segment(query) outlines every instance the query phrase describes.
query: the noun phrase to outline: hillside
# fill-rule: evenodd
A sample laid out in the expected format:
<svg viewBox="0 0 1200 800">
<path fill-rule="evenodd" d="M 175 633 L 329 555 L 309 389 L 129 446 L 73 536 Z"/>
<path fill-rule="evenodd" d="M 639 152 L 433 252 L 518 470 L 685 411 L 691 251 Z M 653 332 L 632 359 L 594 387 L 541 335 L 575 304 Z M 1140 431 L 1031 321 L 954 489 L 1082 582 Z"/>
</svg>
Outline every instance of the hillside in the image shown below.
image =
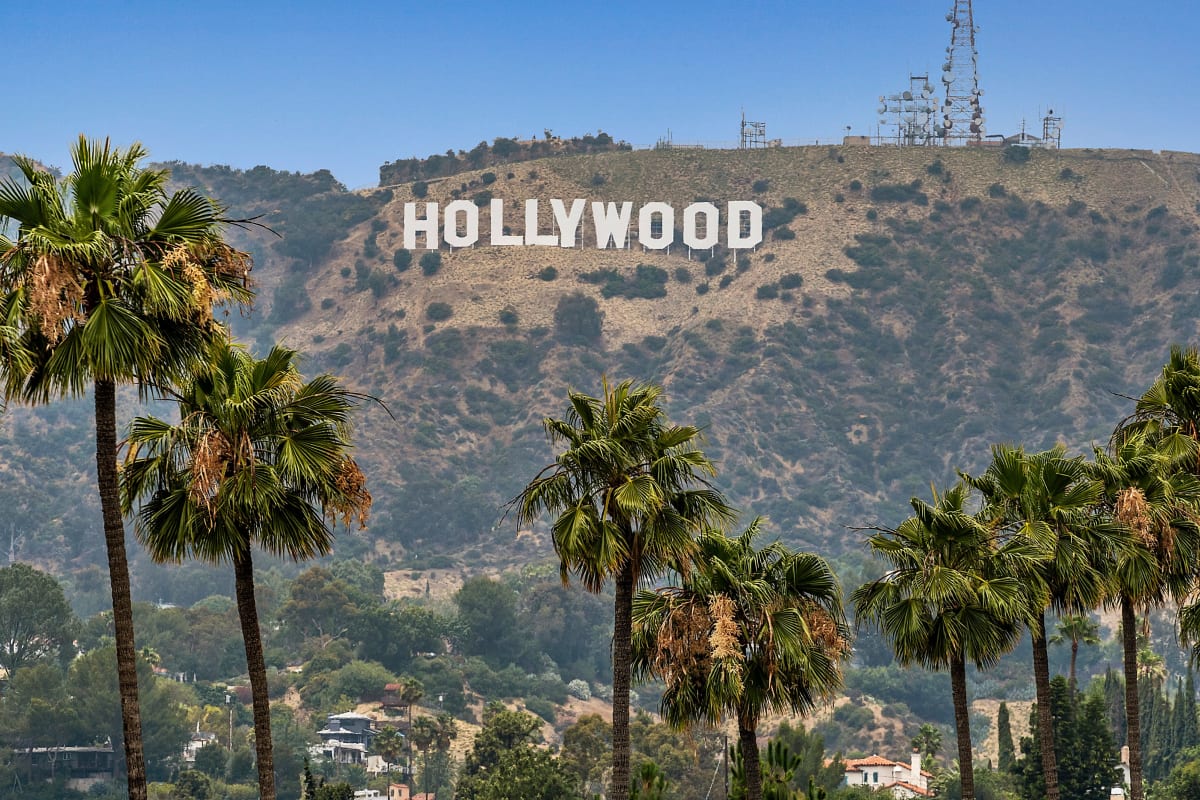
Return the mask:
<svg viewBox="0 0 1200 800">
<path fill-rule="evenodd" d="M 766 239 L 753 253 L 619 250 L 484 246 L 441 253 L 440 268 L 422 269 L 422 250 L 398 256 L 404 202 L 414 200 L 412 183 L 349 194 L 329 176 L 172 165 L 177 180 L 203 185 L 224 201 L 234 217 L 260 216 L 282 239 L 254 227 L 234 235 L 258 257 L 259 309 L 234 327 L 262 347 L 277 338 L 310 354 L 309 368 L 335 371 L 388 406 L 367 411 L 358 436 L 377 506 L 368 538 L 348 540 L 355 552 L 375 552 L 398 563 L 500 565 L 544 558 L 550 550 L 538 535 L 520 538 L 502 506 L 551 457 L 539 421 L 563 411 L 567 386 L 596 392 L 601 374 L 664 382 L 673 419 L 707 424 L 708 450 L 720 460 L 718 484 L 746 514 L 766 514 L 786 540 L 833 553 L 855 541 L 845 526 L 893 522 L 904 514 L 907 498 L 986 461 L 989 442 L 1013 441 L 1040 448 L 1061 440 L 1077 452 L 1101 441 L 1165 360 L 1170 343 L 1197 341 L 1196 295 L 1200 292 L 1200 155 L 1135 151 L 1022 151 L 1028 161 L 994 149 L 807 148 L 748 151 L 657 150 L 556 157 L 427 180 L 428 201 L 504 199 L 514 220 L 526 198 L 664 201 L 679 209 L 694 201 L 756 200 L 768 208 Z M 76 435 L 68 417 L 18 412 L 0 430 L 0 460 L 6 471 L 3 495 L 36 484 L 48 503 L 20 517 L 43 559 L 81 558 L 99 539 L 77 545 L 89 499 L 67 502 L 89 489 L 86 460 L 74 457 L 65 476 L 60 455 Z M 603 318 L 600 338 L 554 316 L 561 299 L 576 292 L 594 299 Z M 55 458 L 31 446 L 30 431 L 54 434 Z"/>
</svg>

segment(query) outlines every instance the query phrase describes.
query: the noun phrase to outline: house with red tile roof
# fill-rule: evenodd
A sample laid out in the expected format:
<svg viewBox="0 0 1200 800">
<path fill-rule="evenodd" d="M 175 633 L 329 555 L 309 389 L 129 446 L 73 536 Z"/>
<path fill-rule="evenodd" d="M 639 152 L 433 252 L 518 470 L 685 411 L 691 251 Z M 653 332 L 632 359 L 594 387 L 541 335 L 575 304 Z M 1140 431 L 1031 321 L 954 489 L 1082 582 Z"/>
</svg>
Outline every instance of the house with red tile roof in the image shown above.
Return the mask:
<svg viewBox="0 0 1200 800">
<path fill-rule="evenodd" d="M 914 750 L 909 763 L 899 762 L 876 755 L 865 758 L 845 760 L 845 786 L 862 786 L 877 790 L 888 790 L 896 800 L 908 800 L 912 798 L 926 798 L 935 796 L 929 787 L 929 780 L 933 777 L 931 773 L 921 768 L 921 753 Z"/>
</svg>

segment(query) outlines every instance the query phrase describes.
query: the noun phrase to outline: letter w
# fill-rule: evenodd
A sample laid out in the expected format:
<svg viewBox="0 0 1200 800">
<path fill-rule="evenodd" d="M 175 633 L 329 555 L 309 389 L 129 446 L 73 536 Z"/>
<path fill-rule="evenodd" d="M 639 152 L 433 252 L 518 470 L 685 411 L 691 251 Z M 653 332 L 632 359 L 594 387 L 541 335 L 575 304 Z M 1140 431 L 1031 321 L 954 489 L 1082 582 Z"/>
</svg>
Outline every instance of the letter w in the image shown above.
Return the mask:
<svg viewBox="0 0 1200 800">
<path fill-rule="evenodd" d="M 606 204 L 598 202 L 592 202 L 592 212 L 597 241 L 597 248 L 607 250 L 610 239 L 614 242 L 617 248 L 624 248 L 627 238 L 628 229 L 631 217 L 632 202 L 622 202 L 619 213 L 615 203 L 611 202 Z"/>
</svg>

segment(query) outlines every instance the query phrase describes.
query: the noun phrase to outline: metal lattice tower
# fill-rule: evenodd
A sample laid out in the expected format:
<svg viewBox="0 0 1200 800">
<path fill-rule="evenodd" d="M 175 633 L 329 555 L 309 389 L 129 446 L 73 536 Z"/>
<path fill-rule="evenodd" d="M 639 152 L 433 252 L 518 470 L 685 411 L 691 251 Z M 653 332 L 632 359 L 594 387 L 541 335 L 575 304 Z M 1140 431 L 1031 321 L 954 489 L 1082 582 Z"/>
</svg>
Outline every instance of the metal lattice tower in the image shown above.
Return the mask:
<svg viewBox="0 0 1200 800">
<path fill-rule="evenodd" d="M 935 131 L 946 144 L 964 144 L 983 141 L 985 121 L 980 100 L 982 93 L 978 86 L 978 56 L 975 39 L 976 31 L 973 20 L 972 0 L 955 0 L 953 7 L 946 17 L 952 27 L 951 42 L 947 50 L 947 59 L 943 66 L 942 80 L 946 90 L 941 123 Z"/>
<path fill-rule="evenodd" d="M 936 144 L 933 133 L 937 102 L 934 96 L 934 86 L 930 84 L 928 75 L 910 75 L 908 90 L 891 95 L 881 96 L 878 112 L 881 116 L 880 125 L 894 126 L 896 131 L 894 141 L 901 146 L 919 146 Z"/>
<path fill-rule="evenodd" d="M 743 110 L 741 119 L 740 138 L 740 149 L 764 148 L 767 146 L 766 131 L 766 122 L 755 122 L 747 120 Z"/>
</svg>

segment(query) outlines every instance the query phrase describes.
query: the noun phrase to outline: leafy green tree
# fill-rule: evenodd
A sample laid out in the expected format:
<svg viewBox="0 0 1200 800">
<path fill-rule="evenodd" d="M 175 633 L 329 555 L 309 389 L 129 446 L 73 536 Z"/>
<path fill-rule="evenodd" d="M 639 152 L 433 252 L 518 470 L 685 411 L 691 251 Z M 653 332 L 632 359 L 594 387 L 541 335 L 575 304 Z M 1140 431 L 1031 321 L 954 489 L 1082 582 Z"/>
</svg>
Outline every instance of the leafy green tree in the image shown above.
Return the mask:
<svg viewBox="0 0 1200 800">
<path fill-rule="evenodd" d="M 173 395 L 180 405 L 179 424 L 144 416 L 130 423 L 129 452 L 121 477 L 124 509 L 137 511 L 135 532 L 156 561 L 177 563 L 190 556 L 213 562 L 232 561 L 238 610 L 252 691 L 259 788 L 261 800 L 276 800 L 267 678 L 256 604 L 252 549 L 257 546 L 273 556 L 305 559 L 328 554 L 333 546 L 329 519 L 365 523 L 371 500 L 362 472 L 348 454 L 355 397 L 326 374 L 304 382 L 295 365 L 296 352 L 276 345 L 262 360 L 225 340 L 214 345 L 210 358 Z"/>
<path fill-rule="evenodd" d="M 1192 800 L 1200 795 L 1200 747 L 1194 747 L 1180 753 L 1179 758 L 1166 779 L 1157 789 L 1155 796 L 1156 800 Z"/>
<path fill-rule="evenodd" d="M 639 583 L 663 572 L 669 564 L 685 562 L 696 551 L 692 532 L 728 519 L 732 513 L 724 498 L 707 484 L 706 478 L 716 474 L 712 462 L 696 447 L 698 428 L 669 424 L 660 405 L 661 387 L 627 381 L 612 387 L 605 379 L 601 398 L 569 392 L 570 409 L 564 419 L 547 418 L 543 424 L 551 441 L 567 446 L 514 500 L 519 524 L 530 524 L 544 513 L 555 515 L 551 533 L 564 584 L 574 572 L 588 591 L 598 593 L 610 577 L 615 581 L 613 651 L 613 767 L 610 798 L 627 800 L 630 782 L 629 692 L 631 681 L 632 596 Z"/>
<path fill-rule="evenodd" d="M 1058 771 L 1049 698 L 1050 682 L 1045 612 L 1047 606 L 1059 614 L 1082 614 L 1099 605 L 1109 592 L 1110 567 L 1124 543 L 1120 529 L 1092 513 L 1104 487 L 1093 478 L 1082 458 L 1068 458 L 1061 446 L 1041 453 L 1026 454 L 1022 448 L 1005 445 L 994 445 L 992 461 L 982 475 L 965 479 L 981 491 L 986 505 L 982 512 L 992 525 L 1009 529 L 1014 535 L 1026 538 L 1033 547 L 1046 547 L 1046 556 L 1036 567 L 1037 579 L 1027 581 L 1035 685 L 1039 714 L 1041 754 L 1047 800 L 1059 800 Z"/>
<path fill-rule="evenodd" d="M 102 743 L 107 740 L 117 742 L 123 730 L 119 699 L 120 694 L 115 662 L 115 647 L 107 646 L 81 655 L 73 661 L 68 671 L 66 684 L 70 689 L 74 710 L 78 715 L 81 737 L 86 742 Z M 137 666 L 141 688 L 141 706 L 144 711 L 145 756 L 149 776 L 160 780 L 168 777 L 170 765 L 181 751 L 190 734 L 180 700 L 175 691 L 179 684 L 155 678 L 148 663 L 139 659 Z"/>
<path fill-rule="evenodd" d="M 786 720 L 781 723 L 774 739 L 784 744 L 799 760 L 792 786 L 797 789 L 807 789 L 811 782 L 819 788 L 831 792 L 844 783 L 845 775 L 845 765 L 840 753 L 835 753 L 831 759 L 826 757 L 824 739 L 819 733 L 806 731 L 803 724 L 798 723 L 794 726 Z"/>
<path fill-rule="evenodd" d="M 998 768 L 1004 772 L 1010 772 L 1015 762 L 1015 747 L 1012 734 L 1010 713 L 1006 703 L 1001 701 L 997 715 L 998 757 Z"/>
<path fill-rule="evenodd" d="M 494 766 L 476 782 L 471 794 L 460 793 L 455 796 L 471 800 L 509 800 L 514 797 L 523 800 L 574 800 L 579 796 L 571 776 L 562 768 L 561 764 L 545 750 L 526 746 L 503 752 Z"/>
<path fill-rule="evenodd" d="M 499 769 L 505 757 L 516 751 L 532 749 L 532 745 L 541 740 L 541 721 L 532 715 L 506 709 L 502 704 L 493 702 L 484 708 L 482 728 L 476 736 L 471 750 L 466 757 L 456 790 L 456 796 L 465 800 L 480 800 L 493 775 Z M 570 787 L 569 774 L 564 774 Z M 572 786 L 570 796 L 576 796 Z M 518 793 L 512 796 L 523 796 Z"/>
<path fill-rule="evenodd" d="M 519 661 L 521 645 L 525 634 L 517 625 L 517 595 L 511 588 L 500 581 L 482 575 L 467 579 L 454 597 L 459 625 L 463 632 L 461 644 L 462 653 L 469 655 L 480 655 L 496 666 Z"/>
<path fill-rule="evenodd" d="M 1070 798 L 1108 797 L 1109 788 L 1120 783 L 1116 747 L 1107 723 L 1103 697 L 1098 691 L 1080 695 L 1072 690 L 1067 679 L 1057 675 L 1051 682 L 1051 717 L 1054 722 L 1054 734 L 1057 753 L 1058 782 L 1063 796 Z M 1022 798 L 1029 800 L 1045 797 L 1045 780 L 1040 761 L 1040 728 L 1036 723 L 1036 709 L 1031 714 L 1032 737 L 1023 737 L 1021 747 L 1024 756 L 1015 769 Z"/>
<path fill-rule="evenodd" d="M 82 736 L 78 711 L 61 668 L 51 663 L 41 662 L 10 673 L 0 704 L 0 740 L 14 749 L 33 747 L 46 747 L 76 743 Z"/>
<path fill-rule="evenodd" d="M 694 568 L 680 574 L 680 585 L 638 594 L 634 602 L 634 667 L 637 673 L 661 678 L 666 683 L 661 705 L 664 719 L 680 728 L 698 722 L 717 724 L 728 714 L 737 720 L 741 756 L 745 760 L 746 797 L 755 800 L 764 797 L 756 728 L 764 712 L 772 711 L 802 714 L 835 695 L 842 685 L 841 663 L 849 654 L 849 632 L 841 606 L 841 589 L 828 563 L 815 555 L 791 552 L 778 541 L 756 549 L 753 542 L 760 534 L 760 520 L 756 520 L 736 539 L 716 530 L 705 530 L 698 538 Z M 696 647 L 696 641 L 708 641 L 708 647 Z"/>
<path fill-rule="evenodd" d="M 219 779 L 225 777 L 228 758 L 228 752 L 221 744 L 211 743 L 197 750 L 195 761 L 195 769 L 200 772 L 210 777 Z"/>
<path fill-rule="evenodd" d="M 604 314 L 595 299 L 579 291 L 562 296 L 556 305 L 554 315 L 554 325 L 556 334 L 564 344 L 595 344 L 602 336 Z"/>
<path fill-rule="evenodd" d="M 210 800 L 213 796 L 213 790 L 211 778 L 203 772 L 196 770 L 182 770 L 175 781 L 171 796 L 171 800 Z"/>
<path fill-rule="evenodd" d="M 167 385 L 191 360 L 201 355 L 208 339 L 220 329 L 212 318 L 213 302 L 248 301 L 249 258 L 227 246 L 220 238 L 221 208 L 189 188 L 167 196 L 168 172 L 139 167 L 147 153 L 138 143 L 124 150 L 82 138 L 72 147 L 73 170 L 60 181 L 27 158 L 13 157 L 24 180 L 0 179 L 0 217 L 16 221 L 16 240 L 0 233 L 0 337 L 9 343 L 0 348 L 5 399 L 40 404 L 63 396 L 81 396 L 92 385 L 95 411 L 97 475 L 113 607 L 128 789 L 131 800 L 145 800 L 147 795 L 128 566 L 117 479 L 116 388 L 118 384 Z"/>
<path fill-rule="evenodd" d="M 20 562 L 0 569 L 0 666 L 9 677 L 22 668 L 45 658 L 54 658 L 65 664 L 75 655 L 72 643 L 78 629 L 78 623 L 66 599 L 61 586 L 54 577 Z"/>
<path fill-rule="evenodd" d="M 976 800 L 968 709 L 965 665 L 967 658 L 984 670 L 1015 646 L 1022 624 L 1030 617 L 1027 596 L 1022 580 L 1041 557 L 1042 548 L 1031 547 L 1023 537 L 1004 538 L 965 509 L 969 488 L 961 482 L 935 498 L 932 505 L 913 497 L 914 514 L 894 529 L 877 529 L 867 542 L 875 554 L 888 562 L 889 570 L 883 577 L 859 587 L 852 595 L 858 622 L 877 628 L 891 643 L 900 665 L 918 664 L 931 670 L 950 670 L 962 799 Z"/>
<path fill-rule="evenodd" d="M 578 721 L 564 731 L 560 760 L 563 768 L 574 777 L 583 797 L 597 794 L 602 782 L 606 762 L 611 763 L 612 735 L 611 725 L 596 713 L 581 716 Z"/>
</svg>

